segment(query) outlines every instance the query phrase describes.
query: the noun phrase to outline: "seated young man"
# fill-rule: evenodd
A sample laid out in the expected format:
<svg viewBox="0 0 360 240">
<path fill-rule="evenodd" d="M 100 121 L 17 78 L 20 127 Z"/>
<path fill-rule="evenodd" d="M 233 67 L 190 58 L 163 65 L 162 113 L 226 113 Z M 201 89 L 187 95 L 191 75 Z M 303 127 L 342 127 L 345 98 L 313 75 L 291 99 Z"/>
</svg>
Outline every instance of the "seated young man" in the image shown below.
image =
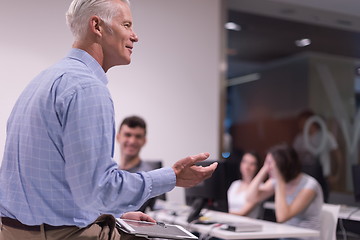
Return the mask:
<svg viewBox="0 0 360 240">
<path fill-rule="evenodd" d="M 143 161 L 140 157 L 140 152 L 142 148 L 146 142 L 146 123 L 142 117 L 136 116 L 130 116 L 125 118 L 120 125 L 116 138 L 119 144 L 121 153 L 120 158 L 120 168 L 127 171 L 132 172 L 150 171 L 162 167 L 161 162 L 149 161 Z M 157 198 L 152 198 L 143 204 L 139 211 L 145 212 L 146 208 L 149 207 L 153 209 L 156 199 Z M 165 200 L 165 195 L 161 195 L 160 198 Z"/>
</svg>

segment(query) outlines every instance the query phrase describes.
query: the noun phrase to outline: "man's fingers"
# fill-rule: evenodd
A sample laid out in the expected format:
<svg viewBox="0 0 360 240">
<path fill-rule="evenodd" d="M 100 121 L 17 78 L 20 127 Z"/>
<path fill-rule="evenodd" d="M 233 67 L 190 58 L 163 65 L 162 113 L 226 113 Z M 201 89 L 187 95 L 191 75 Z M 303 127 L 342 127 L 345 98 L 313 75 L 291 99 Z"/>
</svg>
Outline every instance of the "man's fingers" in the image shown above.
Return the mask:
<svg viewBox="0 0 360 240">
<path fill-rule="evenodd" d="M 216 169 L 218 165 L 218 163 L 216 162 L 212 163 L 211 165 L 207 166 L 194 165 L 192 168 L 199 173 L 202 173 L 211 175 Z"/>
<path fill-rule="evenodd" d="M 180 180 L 177 184 L 177 186 L 188 187 L 192 187 L 207 179 L 211 177 L 213 173 L 216 169 L 218 165 L 218 163 L 216 162 L 208 166 L 204 167 L 195 165 L 191 167 L 192 171 L 191 178 L 183 178 L 178 180 Z"/>
<path fill-rule="evenodd" d="M 208 170 L 213 172 L 213 170 L 214 172 L 218 165 L 218 162 L 215 162 L 210 165 L 206 167 L 203 167 L 208 169 Z"/>
<path fill-rule="evenodd" d="M 196 166 L 200 168 L 197 169 L 197 171 L 203 174 L 202 179 L 204 180 L 212 176 L 213 173 L 216 169 L 218 165 L 218 164 L 219 163 L 215 162 L 210 165 L 205 167 L 200 166 Z"/>
<path fill-rule="evenodd" d="M 139 211 L 135 211 L 137 212 L 129 212 L 125 213 L 120 217 L 123 219 L 127 219 L 139 221 L 156 222 L 153 218 L 146 214 Z"/>
<path fill-rule="evenodd" d="M 142 214 L 140 217 L 140 220 L 143 221 L 151 222 L 155 223 L 156 222 L 153 218 L 146 214 Z"/>
<path fill-rule="evenodd" d="M 178 161 L 173 165 L 173 168 L 176 174 L 177 175 L 179 171 L 182 171 L 182 169 L 190 167 L 194 165 L 195 163 L 200 162 L 207 159 L 210 155 L 209 153 L 200 153 L 200 154 L 189 156 Z"/>
<path fill-rule="evenodd" d="M 188 161 L 187 165 L 192 165 L 198 162 L 199 162 L 203 161 L 209 158 L 210 154 L 208 153 L 202 153 L 188 157 Z"/>
<path fill-rule="evenodd" d="M 196 185 L 202 181 L 210 177 L 218 166 L 217 162 L 210 164 L 212 165 L 206 166 L 196 165 L 196 163 L 206 160 L 211 155 L 208 153 L 202 153 L 187 157 L 175 163 L 172 167 L 176 175 L 176 186 L 185 187 L 191 187 Z"/>
</svg>

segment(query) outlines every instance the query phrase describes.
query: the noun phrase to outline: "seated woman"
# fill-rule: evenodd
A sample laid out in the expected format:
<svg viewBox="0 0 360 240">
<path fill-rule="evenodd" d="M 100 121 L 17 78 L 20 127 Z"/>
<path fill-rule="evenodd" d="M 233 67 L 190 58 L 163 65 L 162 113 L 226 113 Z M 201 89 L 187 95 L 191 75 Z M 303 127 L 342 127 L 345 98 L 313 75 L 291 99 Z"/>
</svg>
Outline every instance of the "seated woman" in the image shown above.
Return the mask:
<svg viewBox="0 0 360 240">
<path fill-rule="evenodd" d="M 244 215 L 254 218 L 258 218 L 259 217 L 261 206 L 256 202 L 250 202 L 246 200 L 246 196 L 248 187 L 250 183 L 256 174 L 259 170 L 261 166 L 261 161 L 258 155 L 254 152 L 246 152 L 243 156 L 240 165 L 239 169 L 241 174 L 241 180 L 235 180 L 230 186 L 227 192 L 229 213 L 245 216 Z"/>
<path fill-rule="evenodd" d="M 318 230 L 320 229 L 320 214 L 323 203 L 323 196 L 321 188 L 319 184 L 313 177 L 301 172 L 301 164 L 294 149 L 284 144 L 275 146 L 268 151 L 263 167 L 261 169 L 250 185 L 248 191 L 248 198 L 254 201 L 263 201 L 275 193 L 275 214 L 277 222 L 284 223 L 290 225 Z M 264 183 L 262 182 L 269 176 L 271 177 Z"/>
</svg>

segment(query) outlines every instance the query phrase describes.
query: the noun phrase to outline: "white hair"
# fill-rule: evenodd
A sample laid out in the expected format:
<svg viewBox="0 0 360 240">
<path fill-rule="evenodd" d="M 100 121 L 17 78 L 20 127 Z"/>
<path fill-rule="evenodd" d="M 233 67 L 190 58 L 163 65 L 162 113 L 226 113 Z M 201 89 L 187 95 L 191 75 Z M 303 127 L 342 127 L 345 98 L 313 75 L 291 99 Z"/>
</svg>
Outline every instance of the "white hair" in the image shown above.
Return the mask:
<svg viewBox="0 0 360 240">
<path fill-rule="evenodd" d="M 88 21 L 91 16 L 95 15 L 101 18 L 106 24 L 110 24 L 112 19 L 119 14 L 119 6 L 114 4 L 114 0 L 73 0 L 69 7 L 69 8 L 66 14 L 66 20 L 69 27 L 75 39 L 78 40 L 82 38 L 85 34 L 87 30 Z M 130 5 L 129 0 L 120 0 L 129 5 Z"/>
</svg>

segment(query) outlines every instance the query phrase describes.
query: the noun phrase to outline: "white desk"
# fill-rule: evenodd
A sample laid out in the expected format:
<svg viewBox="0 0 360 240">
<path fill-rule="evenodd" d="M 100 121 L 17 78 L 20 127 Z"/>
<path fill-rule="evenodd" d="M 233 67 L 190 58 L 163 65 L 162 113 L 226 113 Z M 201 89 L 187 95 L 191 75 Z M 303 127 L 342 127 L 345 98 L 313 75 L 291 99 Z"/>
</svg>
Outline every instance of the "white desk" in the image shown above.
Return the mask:
<svg viewBox="0 0 360 240">
<path fill-rule="evenodd" d="M 260 239 L 282 238 L 293 237 L 319 237 L 319 231 L 289 226 L 272 222 L 234 215 L 226 213 L 208 210 L 203 210 L 202 213 L 209 221 L 224 222 L 241 222 L 241 221 L 257 223 L 262 225 L 262 231 L 256 232 L 234 232 L 220 229 L 220 226 L 215 224 L 211 225 L 194 224 L 190 224 L 186 221 L 189 211 L 189 207 L 185 206 L 171 206 L 167 205 L 166 209 L 153 212 L 149 214 L 158 221 L 181 225 L 190 231 L 195 231 L 202 234 L 224 239 Z"/>
<path fill-rule="evenodd" d="M 360 221 L 360 208 L 358 207 L 349 206 L 345 205 L 341 205 L 338 218 L 349 220 L 358 221 Z"/>
<path fill-rule="evenodd" d="M 358 207 L 343 205 L 341 205 L 339 213 L 338 218 L 349 220 L 358 221 L 360 221 L 360 208 Z M 271 202 L 269 201 L 264 203 L 264 208 L 274 210 L 275 208 L 274 202 Z"/>
</svg>

